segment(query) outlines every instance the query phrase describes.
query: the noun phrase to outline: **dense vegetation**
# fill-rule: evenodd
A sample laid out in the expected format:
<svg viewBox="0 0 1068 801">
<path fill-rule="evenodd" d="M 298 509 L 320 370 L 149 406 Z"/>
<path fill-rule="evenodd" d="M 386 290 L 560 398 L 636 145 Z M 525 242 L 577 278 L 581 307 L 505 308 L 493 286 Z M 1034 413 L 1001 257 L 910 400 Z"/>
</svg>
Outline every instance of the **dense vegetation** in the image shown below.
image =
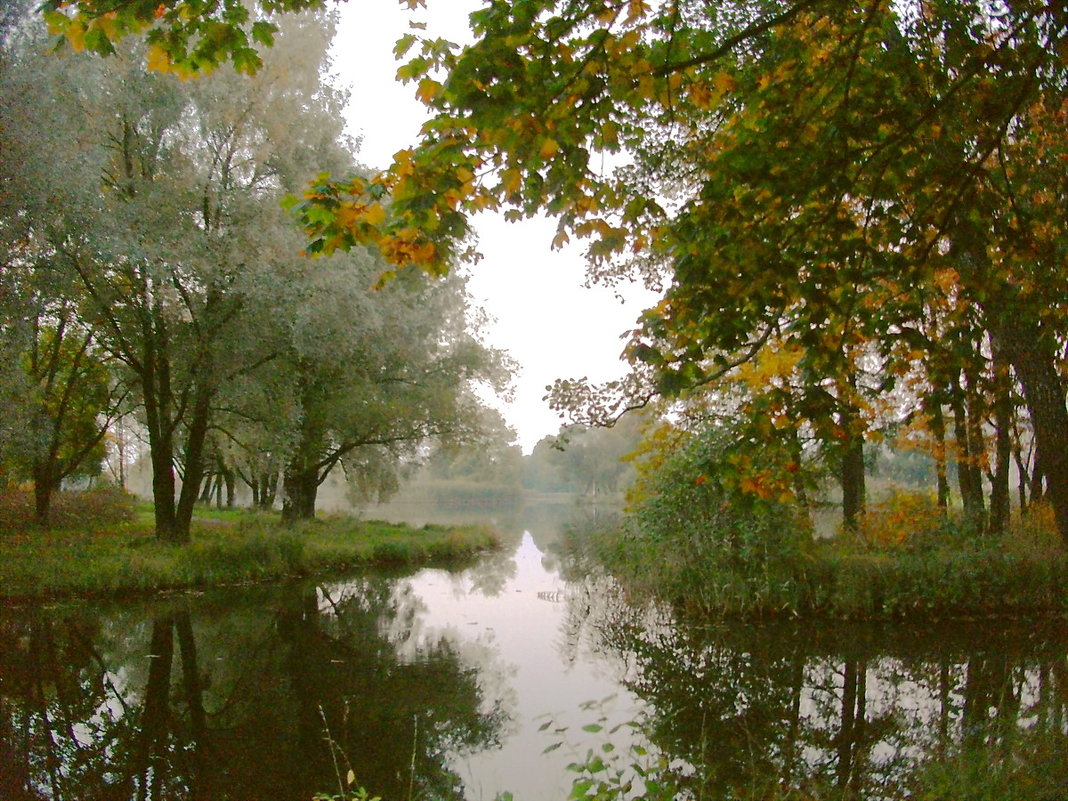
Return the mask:
<svg viewBox="0 0 1068 801">
<path fill-rule="evenodd" d="M 383 278 L 401 282 L 412 265 L 442 276 L 465 246 L 469 214 L 503 206 L 512 219 L 544 211 L 560 217 L 557 245 L 574 236 L 587 238 L 593 280 L 641 280 L 665 290 L 663 300 L 643 314 L 626 350 L 634 371 L 627 380 L 602 387 L 561 380 L 552 402 L 592 423 L 611 422 L 627 409 L 653 407 L 644 447 L 644 478 L 635 492 L 632 543 L 667 565 L 680 558 L 696 587 L 702 570 L 727 570 L 747 587 L 762 574 L 766 606 L 806 586 L 811 545 L 805 523 L 830 496 L 839 504 L 847 549 L 922 549 L 918 564 L 938 564 L 924 521 L 901 521 L 888 544 L 872 533 L 887 514 L 868 514 L 868 461 L 882 443 L 927 454 L 933 469 L 931 517 L 952 547 L 999 555 L 1015 535 L 1011 516 L 1049 508 L 1062 545 L 1042 545 L 1057 571 L 1068 536 L 1068 424 L 1062 359 L 1065 343 L 1064 127 L 1068 15 L 1049 4 L 836 2 L 784 0 L 715 4 L 543 0 L 517 4 L 493 3 L 471 16 L 474 44 L 461 48 L 413 33 L 399 41 L 400 73 L 434 114 L 417 143 L 384 172 L 321 173 L 290 205 L 316 254 L 373 247 L 382 255 Z M 110 54 L 128 31 L 148 29 L 147 64 L 156 72 L 186 75 L 227 63 L 257 76 L 269 68 L 276 25 L 227 2 L 191 14 L 176 2 L 114 4 L 106 14 L 87 1 L 48 5 L 47 22 L 74 47 Z M 755 601 L 728 580 L 725 593 L 745 609 Z M 296 11 L 324 3 L 282 0 L 269 8 Z M 605 170 L 603 155 L 619 153 L 625 166 Z"/>
</svg>

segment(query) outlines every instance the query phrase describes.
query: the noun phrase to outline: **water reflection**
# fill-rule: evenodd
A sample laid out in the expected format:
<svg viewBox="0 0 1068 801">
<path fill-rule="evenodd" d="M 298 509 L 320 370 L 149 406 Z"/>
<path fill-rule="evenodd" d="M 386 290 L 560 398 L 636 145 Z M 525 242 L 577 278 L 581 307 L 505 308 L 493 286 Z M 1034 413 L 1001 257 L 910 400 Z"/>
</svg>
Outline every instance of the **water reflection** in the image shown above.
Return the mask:
<svg viewBox="0 0 1068 801">
<path fill-rule="evenodd" d="M 793 624 L 686 627 L 673 624 L 667 613 L 629 608 L 617 591 L 603 581 L 572 603 L 569 626 L 590 629 L 604 651 L 631 666 L 625 685 L 648 703 L 645 728 L 653 746 L 675 759 L 672 779 L 700 799 L 802 798 L 885 799 L 912 797 L 923 789 L 932 798 L 962 798 L 980 787 L 978 798 L 1068 798 L 1068 636 L 1063 621 L 989 621 L 920 626 Z"/>
<path fill-rule="evenodd" d="M 27 619 L 3 616 L 2 640 L 16 647 L 4 649 L 0 708 L 3 730 L 2 793 L 4 799 L 298 799 L 337 786 L 335 762 L 386 797 L 462 798 L 461 780 L 447 764 L 454 756 L 494 748 L 504 717 L 498 706 L 481 697 L 475 669 L 460 662 L 448 638 L 424 639 L 407 659 L 398 659 L 395 638 L 418 613 L 414 597 L 383 581 L 367 580 L 333 588 L 300 586 L 258 591 L 236 600 L 233 594 L 177 603 L 170 608 L 34 613 Z M 135 624 L 137 610 L 151 616 Z"/>
<path fill-rule="evenodd" d="M 0 610 L 0 799 L 115 800 L 125 799 L 227 799 L 289 801 L 334 791 L 350 767 L 361 783 L 383 798 L 491 799 L 507 789 L 521 799 L 565 799 L 575 776 L 566 766 L 609 741 L 625 764 L 632 744 L 664 757 L 674 779 L 697 799 L 898 798 L 941 781 L 950 788 L 972 774 L 997 799 L 999 783 L 1025 774 L 1038 779 L 1023 798 L 1056 798 L 1064 786 L 1068 748 L 1068 634 L 1063 623 L 992 622 L 923 627 L 798 625 L 684 627 L 659 610 L 630 608 L 612 582 L 572 560 L 562 514 L 514 520 L 503 530 L 509 547 L 465 571 L 422 570 L 407 576 L 362 574 L 327 583 L 245 588 L 172 598 L 164 602 L 86 603 Z M 612 728 L 636 718 L 647 724 L 641 732 Z M 613 697 L 593 709 L 584 702 Z M 602 721 L 598 733 L 582 727 Z"/>
</svg>

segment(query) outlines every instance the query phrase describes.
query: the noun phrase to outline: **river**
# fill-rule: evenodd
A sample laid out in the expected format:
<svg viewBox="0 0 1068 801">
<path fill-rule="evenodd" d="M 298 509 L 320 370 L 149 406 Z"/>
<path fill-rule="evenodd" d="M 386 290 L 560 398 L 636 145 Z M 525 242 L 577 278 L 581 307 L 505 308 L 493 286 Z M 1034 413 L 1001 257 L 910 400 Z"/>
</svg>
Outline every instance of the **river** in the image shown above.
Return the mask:
<svg viewBox="0 0 1068 801">
<path fill-rule="evenodd" d="M 609 579 L 582 571 L 569 556 L 568 522 L 593 513 L 561 505 L 493 516 L 506 547 L 461 570 L 422 569 L 402 574 L 360 573 L 323 580 L 176 594 L 151 600 L 75 602 L 0 609 L 0 800 L 146 798 L 287 801 L 338 793 L 349 777 L 388 801 L 440 798 L 490 800 L 509 792 L 517 801 L 565 800 L 577 779 L 636 778 L 635 765 L 654 779 L 676 781 L 695 798 L 905 798 L 919 782 L 957 786 L 969 768 L 987 788 L 1023 765 L 1049 784 L 1038 793 L 1066 791 L 1063 754 L 1068 743 L 1068 635 L 1062 621 L 976 621 L 924 626 L 802 624 L 682 626 L 662 610 L 632 608 Z M 418 524 L 425 510 L 399 514 Z"/>
</svg>

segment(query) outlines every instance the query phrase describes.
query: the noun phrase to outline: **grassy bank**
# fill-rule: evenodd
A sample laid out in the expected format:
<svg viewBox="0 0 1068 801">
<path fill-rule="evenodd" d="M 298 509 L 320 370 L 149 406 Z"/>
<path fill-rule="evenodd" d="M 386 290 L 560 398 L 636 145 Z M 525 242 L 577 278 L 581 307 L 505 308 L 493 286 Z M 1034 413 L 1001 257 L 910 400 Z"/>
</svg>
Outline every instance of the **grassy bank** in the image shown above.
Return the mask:
<svg viewBox="0 0 1068 801">
<path fill-rule="evenodd" d="M 169 545 L 156 541 L 152 529 L 151 508 L 116 493 L 68 493 L 59 499 L 53 525 L 45 529 L 32 525 L 18 498 L 7 496 L 0 504 L 0 598 L 92 596 L 245 583 L 305 575 L 369 564 L 398 565 L 448 562 L 465 559 L 497 545 L 496 534 L 482 526 L 426 526 L 418 529 L 379 521 L 363 521 L 341 516 L 326 517 L 291 527 L 282 525 L 276 514 L 245 511 L 199 512 L 194 519 L 190 544 Z"/>
<path fill-rule="evenodd" d="M 852 619 L 950 618 L 1018 614 L 1068 614 L 1068 553 L 1057 537 L 1049 510 L 1039 507 L 1014 521 L 1008 534 L 997 538 L 971 532 L 961 520 L 924 507 L 894 519 L 876 508 L 859 534 L 814 541 L 790 516 L 712 520 L 712 526 L 698 527 L 690 517 L 673 526 L 642 528 L 629 519 L 589 535 L 593 558 L 619 579 L 633 597 L 664 599 L 685 614 L 707 618 L 801 616 Z"/>
</svg>

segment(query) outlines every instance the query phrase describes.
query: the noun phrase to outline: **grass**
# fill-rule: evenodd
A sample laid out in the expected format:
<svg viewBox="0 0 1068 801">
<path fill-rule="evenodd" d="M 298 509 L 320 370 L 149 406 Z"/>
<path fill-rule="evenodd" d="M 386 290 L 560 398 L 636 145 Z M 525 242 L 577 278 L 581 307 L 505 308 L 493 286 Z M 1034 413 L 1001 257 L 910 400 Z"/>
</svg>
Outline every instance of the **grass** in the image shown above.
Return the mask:
<svg viewBox="0 0 1068 801">
<path fill-rule="evenodd" d="M 958 518 L 942 516 L 932 503 L 929 509 L 921 500 L 897 498 L 887 507 L 875 507 L 859 534 L 811 542 L 797 552 L 779 557 L 767 570 L 752 570 L 722 561 L 717 550 L 703 544 L 717 542 L 717 536 L 685 524 L 657 538 L 628 522 L 588 534 L 592 554 L 618 579 L 633 597 L 664 599 L 686 615 L 704 618 L 822 617 L 844 619 L 962 618 L 997 615 L 1068 614 L 1068 552 L 1058 539 L 1050 510 L 1038 505 L 1026 516 L 1016 516 L 1007 535 L 997 538 L 974 533 Z"/>
<path fill-rule="evenodd" d="M 291 526 L 282 525 L 276 514 L 266 512 L 197 510 L 189 545 L 171 545 L 157 541 L 152 530 L 152 507 L 111 491 L 110 495 L 66 493 L 58 500 L 63 509 L 48 529 L 37 527 L 18 511 L 22 500 L 8 495 L 0 503 L 0 599 L 82 596 L 99 596 L 266 581 L 313 574 L 362 565 L 410 565 L 459 561 L 499 545 L 496 534 L 483 526 L 427 526 L 417 529 L 403 525 L 332 516 Z"/>
</svg>

